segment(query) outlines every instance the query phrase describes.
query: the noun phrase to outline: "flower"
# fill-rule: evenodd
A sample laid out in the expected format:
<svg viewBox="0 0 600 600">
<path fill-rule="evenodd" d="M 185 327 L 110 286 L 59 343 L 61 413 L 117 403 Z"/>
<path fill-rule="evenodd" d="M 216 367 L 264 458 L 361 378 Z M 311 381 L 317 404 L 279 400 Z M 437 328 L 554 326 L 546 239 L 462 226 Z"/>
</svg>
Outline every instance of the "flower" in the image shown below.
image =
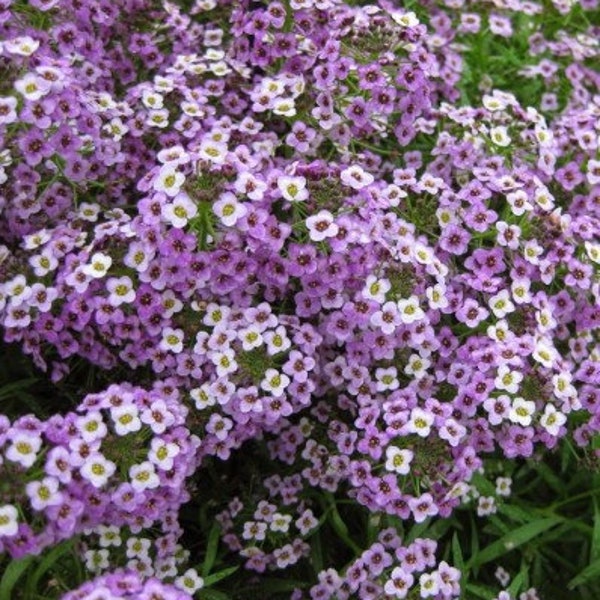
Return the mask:
<svg viewBox="0 0 600 600">
<path fill-rule="evenodd" d="M 204 586 L 204 581 L 202 577 L 200 577 L 195 569 L 191 568 L 182 575 L 174 580 L 174 585 L 180 589 L 181 589 L 192 595 Z"/>
<path fill-rule="evenodd" d="M 196 216 L 198 210 L 197 206 L 185 192 L 180 192 L 175 195 L 172 202 L 162 206 L 162 218 L 168 223 L 177 228 L 182 228 L 186 226 L 190 219 Z"/>
<path fill-rule="evenodd" d="M 90 482 L 95 488 L 102 488 L 116 471 L 116 464 L 108 460 L 101 453 L 96 453 L 89 457 L 88 457 L 80 468 L 80 472 L 83 478 Z"/>
<path fill-rule="evenodd" d="M 312 215 L 307 218 L 305 222 L 309 231 L 310 239 L 317 242 L 336 236 L 339 231 L 339 227 L 335 224 L 333 215 L 328 210 L 321 210 L 316 215 Z"/>
<path fill-rule="evenodd" d="M 85 275 L 94 278 L 101 278 L 105 275 L 112 264 L 112 258 L 106 254 L 100 253 L 95 253 L 91 258 L 89 264 L 84 266 L 82 270 Z"/>
<path fill-rule="evenodd" d="M 145 461 L 139 464 L 132 465 L 129 470 L 129 475 L 132 487 L 139 492 L 149 489 L 157 488 L 160 484 L 160 480 L 155 470 L 155 467 L 153 463 L 149 461 Z"/>
<path fill-rule="evenodd" d="M 213 211 L 215 214 L 225 226 L 230 227 L 234 226 L 247 212 L 247 208 L 241 203 L 237 199 L 232 193 L 226 191 L 213 206 Z"/>
<path fill-rule="evenodd" d="M 556 437 L 559 433 L 560 429 L 566 422 L 566 417 L 562 412 L 558 411 L 554 405 L 549 403 L 545 405 L 544 412 L 540 419 L 540 425 L 551 435 Z"/>
<path fill-rule="evenodd" d="M 356 190 L 359 190 L 373 183 L 374 181 L 374 176 L 367 172 L 361 167 L 357 165 L 353 165 L 343 170 L 340 175 L 342 183 Z"/>
<path fill-rule="evenodd" d="M 282 176 L 277 179 L 277 186 L 284 198 L 290 202 L 298 202 L 306 200 L 309 195 L 306 185 L 306 178 L 302 176 Z"/>
<path fill-rule="evenodd" d="M 410 465 L 415 454 L 409 449 L 401 449 L 394 446 L 388 446 L 386 449 L 386 459 L 385 468 L 389 471 L 391 471 L 401 475 L 407 475 L 410 471 Z"/>
<path fill-rule="evenodd" d="M 0 506 L 0 538 L 5 537 L 12 537 L 16 535 L 19 529 L 18 520 L 18 513 L 17 509 L 14 505 L 8 504 L 6 505 Z"/>
</svg>

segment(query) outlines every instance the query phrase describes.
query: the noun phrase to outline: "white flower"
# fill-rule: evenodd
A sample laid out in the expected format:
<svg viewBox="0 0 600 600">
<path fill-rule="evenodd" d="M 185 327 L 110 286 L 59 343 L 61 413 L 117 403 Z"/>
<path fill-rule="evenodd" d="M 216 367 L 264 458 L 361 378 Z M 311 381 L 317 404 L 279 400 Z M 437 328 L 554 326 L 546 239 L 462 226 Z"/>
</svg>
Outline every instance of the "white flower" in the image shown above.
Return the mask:
<svg viewBox="0 0 600 600">
<path fill-rule="evenodd" d="M 272 108 L 274 114 L 291 117 L 296 115 L 296 110 L 294 100 L 293 98 L 279 98 L 274 100 Z"/>
<path fill-rule="evenodd" d="M 139 431 L 141 429 L 142 425 L 137 407 L 130 404 L 111 408 L 110 414 L 114 424 L 115 432 L 120 436 Z"/>
<path fill-rule="evenodd" d="M 40 42 L 28 36 L 23 36 L 5 41 L 4 48 L 8 53 L 23 56 L 30 56 L 39 48 Z"/>
<path fill-rule="evenodd" d="M 436 596 L 439 592 L 439 575 L 436 571 L 432 573 L 425 573 L 421 574 L 419 578 L 420 592 L 420 598 L 426 598 L 432 596 Z"/>
<path fill-rule="evenodd" d="M 132 280 L 127 276 L 123 276 L 118 278 L 109 278 L 106 283 L 106 287 L 109 294 L 108 301 L 111 306 L 117 307 L 123 304 L 128 304 L 133 302 L 136 297 L 136 293 L 134 289 Z"/>
<path fill-rule="evenodd" d="M 301 176 L 280 176 L 277 181 L 277 185 L 284 198 L 290 202 L 299 202 L 307 199 L 309 194 L 306 185 L 306 178 Z"/>
<path fill-rule="evenodd" d="M 239 219 L 243 217 L 247 212 L 246 206 L 238 201 L 234 194 L 226 191 L 213 206 L 213 211 L 220 220 L 225 226 L 231 227 L 235 225 Z"/>
<path fill-rule="evenodd" d="M 529 202 L 529 198 L 527 194 L 524 190 L 519 190 L 509 193 L 506 197 L 507 201 L 511 207 L 511 210 L 514 215 L 519 216 L 523 215 L 527 211 L 533 210 L 533 205 Z"/>
<path fill-rule="evenodd" d="M 215 141 L 211 139 L 207 139 L 202 142 L 198 152 L 199 157 L 212 163 L 219 165 L 224 163 L 227 155 L 228 149 L 225 143 Z"/>
<path fill-rule="evenodd" d="M 433 286 L 426 289 L 426 295 L 429 301 L 429 306 L 433 309 L 441 309 L 445 308 L 450 304 L 446 295 L 446 287 L 442 284 L 438 283 Z"/>
<path fill-rule="evenodd" d="M 101 453 L 96 453 L 86 459 L 85 463 L 81 466 L 80 471 L 82 477 L 91 483 L 94 487 L 99 488 L 105 485 L 116 470 L 116 466 L 113 462 L 108 460 Z"/>
<path fill-rule="evenodd" d="M 498 368 L 498 372 L 494 382 L 496 389 L 508 391 L 508 393 L 515 394 L 519 388 L 519 384 L 522 380 L 523 376 L 520 372 L 511 370 L 508 366 L 503 364 Z"/>
<path fill-rule="evenodd" d="M 108 568 L 109 566 L 109 551 L 105 549 L 99 550 L 89 550 L 84 553 L 86 568 L 92 573 L 98 573 Z"/>
<path fill-rule="evenodd" d="M 406 375 L 412 375 L 416 379 L 420 379 L 425 376 L 427 368 L 431 365 L 431 361 L 415 353 L 410 356 L 408 362 L 403 371 Z"/>
<path fill-rule="evenodd" d="M 219 377 L 224 377 L 230 373 L 236 372 L 238 365 L 235 359 L 235 352 L 231 349 L 227 349 L 217 352 L 213 352 L 210 357 L 211 360 L 216 367 L 217 375 Z"/>
<path fill-rule="evenodd" d="M 420 22 L 415 13 L 411 11 L 404 13 L 398 11 L 390 12 L 392 18 L 396 23 L 405 27 L 413 27 L 418 26 Z"/>
<path fill-rule="evenodd" d="M 376 387 L 376 391 L 396 390 L 399 386 L 399 383 L 397 375 L 397 370 L 394 366 L 387 368 L 377 368 L 375 374 L 377 380 Z"/>
<path fill-rule="evenodd" d="M 144 538 L 132 537 L 126 540 L 126 556 L 129 558 L 148 558 L 151 545 L 150 539 Z"/>
<path fill-rule="evenodd" d="M 505 109 L 508 103 L 502 98 L 495 95 L 491 95 L 485 94 L 482 99 L 482 103 L 486 109 L 492 112 L 500 111 Z"/>
<path fill-rule="evenodd" d="M 374 176 L 367 172 L 361 167 L 357 165 L 353 165 L 343 170 L 340 175 L 342 183 L 356 190 L 359 190 L 373 183 L 374 179 Z"/>
<path fill-rule="evenodd" d="M 76 426 L 80 433 L 83 440 L 88 443 L 104 438 L 107 433 L 107 428 L 103 420 L 102 414 L 98 411 L 92 411 L 85 415 L 78 417 L 76 421 Z"/>
<path fill-rule="evenodd" d="M 511 492 L 512 480 L 510 477 L 497 477 L 496 480 L 496 493 L 501 496 L 506 497 L 510 496 Z"/>
<path fill-rule="evenodd" d="M 290 378 L 286 375 L 272 368 L 270 368 L 265 371 L 265 376 L 261 383 L 260 387 L 265 391 L 270 392 L 275 398 L 283 395 L 284 391 L 290 383 Z"/>
<path fill-rule="evenodd" d="M 84 274 L 94 278 L 101 278 L 105 275 L 112 264 L 112 258 L 109 256 L 102 253 L 95 253 L 91 258 L 90 263 L 82 268 Z"/>
<path fill-rule="evenodd" d="M 504 289 L 490 298 L 488 304 L 495 316 L 500 319 L 501 319 L 516 309 L 510 298 L 508 290 Z"/>
<path fill-rule="evenodd" d="M 559 356 L 556 349 L 550 340 L 541 338 L 541 339 L 536 340 L 534 351 L 532 354 L 532 358 L 547 368 L 552 368 Z"/>
<path fill-rule="evenodd" d="M 386 294 L 391 288 L 389 280 L 378 277 L 374 275 L 369 275 L 366 280 L 362 293 L 363 297 L 374 300 L 380 304 L 384 303 Z"/>
<path fill-rule="evenodd" d="M 529 426 L 532 421 L 532 416 L 535 411 L 535 402 L 531 401 L 528 401 L 521 397 L 516 397 L 513 401 L 508 417 L 511 422 L 525 426 Z"/>
<path fill-rule="evenodd" d="M 184 574 L 174 580 L 175 586 L 191 595 L 204 586 L 204 581 L 202 577 L 200 577 L 195 569 L 189 568 Z"/>
<path fill-rule="evenodd" d="M 431 413 L 427 412 L 420 408 L 416 407 L 411 410 L 411 417 L 407 425 L 407 429 L 409 433 L 415 433 L 421 437 L 426 438 L 430 433 L 434 421 L 434 417 Z"/>
<path fill-rule="evenodd" d="M 14 537 L 18 532 L 18 512 L 15 506 L 9 504 L 0 506 L 0 538 L 5 537 Z"/>
<path fill-rule="evenodd" d="M 143 463 L 132 465 L 129 470 L 129 475 L 132 487 L 137 491 L 143 491 L 147 489 L 152 489 L 157 488 L 160 484 L 160 479 L 156 473 L 154 464 L 148 461 L 141 462 Z"/>
<path fill-rule="evenodd" d="M 508 135 L 506 127 L 502 126 L 498 126 L 490 129 L 490 137 L 493 143 L 501 147 L 506 147 L 510 145 L 511 141 L 510 137 Z"/>
<path fill-rule="evenodd" d="M 494 497 L 491 496 L 489 497 L 482 496 L 478 498 L 477 515 L 481 517 L 496 513 L 497 512 L 497 508 Z"/>
<path fill-rule="evenodd" d="M 174 329 L 170 327 L 166 327 L 162 333 L 162 338 L 159 347 L 161 350 L 170 351 L 176 354 L 182 352 L 183 346 L 184 332 L 180 329 Z"/>
<path fill-rule="evenodd" d="M 14 435 L 11 440 L 11 444 L 5 454 L 6 459 L 12 462 L 18 463 L 24 467 L 29 468 L 35 463 L 37 456 L 42 444 L 41 438 L 34 434 L 29 434 L 25 432 L 19 432 Z"/>
<path fill-rule="evenodd" d="M 291 347 L 291 342 L 288 337 L 285 327 L 280 325 L 274 330 L 276 331 L 269 330 L 263 333 L 262 336 L 267 346 L 267 351 L 269 355 L 275 355 L 279 353 L 284 352 Z"/>
<path fill-rule="evenodd" d="M 330 237 L 335 237 L 339 231 L 338 225 L 334 223 L 334 217 L 328 210 L 322 210 L 315 215 L 309 216 L 306 220 L 306 225 L 308 229 L 311 240 L 318 242 Z"/>
<path fill-rule="evenodd" d="M 545 430 L 552 436 L 557 436 L 559 433 L 560 427 L 566 423 L 566 417 L 562 412 L 558 411 L 554 405 L 550 404 L 546 404 L 544 413 L 540 419 L 540 423 Z"/>
<path fill-rule="evenodd" d="M 386 459 L 385 468 L 389 471 L 402 475 L 407 475 L 410 471 L 410 465 L 414 457 L 414 453 L 408 449 L 401 449 L 395 446 L 388 446 L 386 449 Z"/>
<path fill-rule="evenodd" d="M 99 536 L 99 545 L 104 548 L 111 547 L 111 546 L 118 547 L 122 546 L 122 540 L 120 534 L 120 528 L 114 525 L 102 525 L 102 524 L 97 527 L 95 531 Z"/>
<path fill-rule="evenodd" d="M 269 524 L 270 530 L 274 532 L 281 532 L 286 533 L 289 529 L 289 525 L 292 519 L 293 518 L 289 515 L 276 512 L 272 515 L 272 519 Z"/>
<path fill-rule="evenodd" d="M 208 407 L 215 405 L 216 401 L 215 397 L 211 390 L 209 383 L 204 383 L 201 387 L 192 389 L 190 392 L 190 395 L 194 401 L 195 405 L 198 410 L 202 410 Z"/>
<path fill-rule="evenodd" d="M 409 324 L 422 319 L 425 317 L 425 313 L 420 307 L 418 298 L 416 295 L 412 295 L 407 299 L 402 299 L 398 300 L 397 304 L 402 322 L 406 324 Z"/>
<path fill-rule="evenodd" d="M 249 327 L 242 329 L 238 331 L 238 336 L 242 343 L 242 347 L 245 352 L 249 351 L 262 345 L 263 341 L 260 329 L 255 325 L 250 325 Z"/>
<path fill-rule="evenodd" d="M 180 192 L 174 197 L 173 202 L 162 206 L 161 213 L 163 218 L 174 227 L 179 228 L 183 228 L 197 213 L 197 206 L 185 192 Z"/>
<path fill-rule="evenodd" d="M 171 164 L 166 164 L 161 167 L 153 185 L 155 191 L 163 192 L 168 196 L 172 198 L 178 195 L 185 180 L 185 175 L 177 170 L 175 166 Z"/>
<path fill-rule="evenodd" d="M 174 459 L 180 452 L 180 448 L 175 442 L 167 442 L 159 438 L 152 438 L 151 447 L 148 456 L 149 461 L 156 465 L 160 469 L 169 471 L 173 467 Z"/>
<path fill-rule="evenodd" d="M 248 521 L 244 523 L 244 529 L 242 534 L 242 538 L 246 540 L 251 540 L 253 539 L 259 541 L 264 540 L 266 536 L 267 524 L 263 522 L 255 521 Z"/>
</svg>

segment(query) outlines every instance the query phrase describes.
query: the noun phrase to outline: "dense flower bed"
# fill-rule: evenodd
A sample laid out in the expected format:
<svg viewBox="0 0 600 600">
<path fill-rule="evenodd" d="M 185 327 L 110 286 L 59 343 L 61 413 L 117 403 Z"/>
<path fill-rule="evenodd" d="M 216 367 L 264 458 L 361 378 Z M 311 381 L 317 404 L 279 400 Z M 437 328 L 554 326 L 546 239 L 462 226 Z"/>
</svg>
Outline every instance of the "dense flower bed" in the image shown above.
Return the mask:
<svg viewBox="0 0 600 600">
<path fill-rule="evenodd" d="M 532 2 L 426 3 L 424 17 L 390 2 L 361 6 L 334 0 L 271 2 L 100 0 L 3 1 L 0 5 L 0 321 L 5 341 L 17 343 L 56 383 L 68 375 L 74 358 L 131 375 L 101 392 L 83 393 L 78 408 L 50 419 L 1 417 L 1 473 L 12 482 L 0 505 L 0 548 L 17 558 L 82 533 L 89 570 L 102 578 L 65 598 L 180 598 L 203 585 L 180 541 L 179 508 L 191 498 L 186 482 L 211 456 L 227 461 L 246 441 L 261 440 L 277 467 L 265 480 L 262 496 L 254 489 L 235 499 L 218 516 L 225 544 L 258 574 L 303 561 L 323 510 L 305 491 L 341 492 L 373 513 L 419 523 L 432 516 L 446 517 L 473 492 L 471 480 L 489 454 L 515 459 L 553 448 L 567 435 L 583 446 L 600 430 L 599 278 L 600 170 L 598 135 L 600 118 L 598 25 L 574 37 L 559 31 L 544 35 L 542 5 Z M 421 538 L 405 544 L 395 531 L 386 530 L 342 572 L 324 569 L 307 593 L 312 599 L 377 596 L 457 598 L 461 572 L 435 556 L 436 541 Z M 467 103 L 464 86 L 466 53 L 487 36 L 510 39 L 523 16 L 538 27 L 527 37 L 531 62 L 520 75 L 538 82 L 539 100 L 531 103 L 481 77 L 478 98 Z M 479 513 L 494 512 L 494 497 L 479 498 Z M 554 10 L 567 14 L 572 3 L 554 2 Z M 584 14 L 597 8 L 588 0 L 576 8 Z"/>
</svg>

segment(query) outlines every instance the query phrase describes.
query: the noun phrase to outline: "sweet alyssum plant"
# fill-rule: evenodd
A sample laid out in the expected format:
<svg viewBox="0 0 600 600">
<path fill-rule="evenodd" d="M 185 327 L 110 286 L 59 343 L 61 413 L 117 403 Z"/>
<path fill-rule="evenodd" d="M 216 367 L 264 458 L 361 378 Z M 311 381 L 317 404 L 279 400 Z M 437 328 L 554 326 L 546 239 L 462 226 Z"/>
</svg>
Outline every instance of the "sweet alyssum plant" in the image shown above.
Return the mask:
<svg viewBox="0 0 600 600">
<path fill-rule="evenodd" d="M 585 448 L 598 433 L 600 202 L 598 51 L 595 3 L 427 3 L 416 7 L 309 0 L 264 2 L 53 1 L 0 4 L 0 188 L 0 321 L 5 341 L 17 344 L 56 383 L 69 377 L 75 358 L 120 377 L 102 390 L 82 389 L 79 403 L 46 420 L 29 414 L 1 418 L 1 473 L 12 484 L 1 492 L 0 549 L 15 558 L 43 551 L 76 535 L 81 556 L 95 580 L 64 598 L 182 598 L 203 592 L 208 575 L 188 549 L 179 513 L 201 485 L 206 466 L 234 460 L 247 444 L 259 445 L 272 470 L 260 486 L 247 485 L 214 512 L 231 564 L 264 575 L 312 561 L 314 578 L 290 586 L 293 598 L 459 598 L 464 564 L 451 565 L 435 540 L 402 534 L 403 528 L 445 518 L 475 497 L 478 517 L 493 515 L 511 480 L 497 481 L 495 494 L 486 493 L 486 460 L 492 456 L 511 463 L 573 442 Z M 504 79 L 498 88 L 490 48 L 509 47 L 512 39 L 527 48 L 515 76 L 528 83 L 531 99 Z M 386 523 L 363 548 L 352 539 L 338 512 L 337 498 Z M 352 555 L 344 564 L 317 564 L 313 535 L 330 520 Z M 489 59 L 489 72 L 476 70 L 472 52 Z M 554 26 L 570 14 L 574 31 Z M 498 594 L 503 600 L 523 590 L 524 584 Z"/>
</svg>

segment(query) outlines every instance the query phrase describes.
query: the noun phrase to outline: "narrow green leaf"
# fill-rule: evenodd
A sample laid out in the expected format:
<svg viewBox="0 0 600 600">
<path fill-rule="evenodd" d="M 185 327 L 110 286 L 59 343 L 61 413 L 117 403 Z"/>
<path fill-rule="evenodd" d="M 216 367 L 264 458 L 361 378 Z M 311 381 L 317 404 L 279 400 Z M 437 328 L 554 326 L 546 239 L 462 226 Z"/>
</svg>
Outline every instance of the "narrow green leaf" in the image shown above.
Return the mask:
<svg viewBox="0 0 600 600">
<path fill-rule="evenodd" d="M 535 509 L 527 509 L 512 505 L 506 504 L 500 504 L 499 508 L 499 512 L 515 522 L 524 523 L 530 522 L 534 519 L 540 518 L 540 516 Z"/>
<path fill-rule="evenodd" d="M 216 573 L 211 574 L 204 578 L 204 586 L 207 588 L 224 579 L 232 574 L 238 570 L 240 566 L 234 566 L 219 571 Z"/>
<path fill-rule="evenodd" d="M 565 488 L 563 480 L 560 479 L 548 465 L 542 462 L 540 462 L 535 464 L 535 469 L 545 482 L 550 487 L 559 495 L 561 496 L 564 494 Z"/>
<path fill-rule="evenodd" d="M 209 534 L 205 558 L 202 567 L 202 577 L 206 578 L 209 574 L 215 562 L 218 548 L 220 532 L 220 526 L 218 522 L 214 522 Z"/>
<path fill-rule="evenodd" d="M 468 574 L 465 568 L 464 559 L 458 536 L 459 535 L 455 532 L 452 539 L 452 559 L 453 564 L 461 573 L 461 589 L 460 600 L 465 599 L 465 588 L 468 578 Z"/>
<path fill-rule="evenodd" d="M 329 519 L 334 530 L 339 537 L 346 545 L 352 549 L 356 556 L 359 556 L 362 552 L 360 548 L 352 539 L 349 534 L 349 531 L 347 526 L 340 515 L 332 495 L 328 495 L 329 507 Z"/>
<path fill-rule="evenodd" d="M 27 578 L 27 594 L 31 594 L 36 593 L 40 580 L 46 573 L 52 569 L 62 556 L 72 551 L 73 543 L 71 539 L 55 547 L 45 555 L 35 570 L 32 576 Z"/>
<path fill-rule="evenodd" d="M 590 564 L 584 569 L 567 584 L 568 589 L 572 590 L 573 589 L 592 580 L 600 578 L 600 558 Z"/>
<path fill-rule="evenodd" d="M 310 554 L 311 564 L 316 574 L 323 570 L 324 566 L 321 538 L 319 531 L 318 533 L 310 538 L 310 542 L 311 550 Z"/>
<path fill-rule="evenodd" d="M 469 568 L 481 565 L 494 560 L 503 555 L 508 553 L 517 547 L 527 542 L 562 522 L 562 519 L 558 517 L 549 517 L 534 521 L 528 524 L 522 526 L 504 535 L 499 539 L 488 546 L 472 557 L 466 566 Z"/>
<path fill-rule="evenodd" d="M 198 596 L 200 600 L 232 600 L 231 596 L 230 596 L 224 592 L 212 589 L 202 589 L 198 592 Z"/>
<path fill-rule="evenodd" d="M 517 597 L 517 595 L 524 587 L 526 572 L 522 568 L 521 571 L 515 576 L 510 585 L 507 591 L 508 591 L 511 597 Z"/>
<path fill-rule="evenodd" d="M 593 562 L 600 558 L 600 510 L 597 499 L 594 497 L 594 518 L 592 538 L 590 554 L 590 562 Z"/>
<path fill-rule="evenodd" d="M 466 584 L 466 590 L 468 593 L 467 598 L 480 598 L 483 600 L 489 600 L 495 596 L 495 591 L 491 588 L 485 586 L 472 584 Z"/>
<path fill-rule="evenodd" d="M 452 540 L 452 550 L 453 560 L 454 566 L 460 570 L 464 575 L 465 571 L 465 567 L 463 555 L 457 533 L 454 533 Z"/>
<path fill-rule="evenodd" d="M 27 556 L 22 559 L 10 562 L 5 571 L 0 582 L 0 600 L 14 600 L 14 596 L 12 592 L 17 582 L 30 565 L 35 558 L 32 556 Z"/>
</svg>

